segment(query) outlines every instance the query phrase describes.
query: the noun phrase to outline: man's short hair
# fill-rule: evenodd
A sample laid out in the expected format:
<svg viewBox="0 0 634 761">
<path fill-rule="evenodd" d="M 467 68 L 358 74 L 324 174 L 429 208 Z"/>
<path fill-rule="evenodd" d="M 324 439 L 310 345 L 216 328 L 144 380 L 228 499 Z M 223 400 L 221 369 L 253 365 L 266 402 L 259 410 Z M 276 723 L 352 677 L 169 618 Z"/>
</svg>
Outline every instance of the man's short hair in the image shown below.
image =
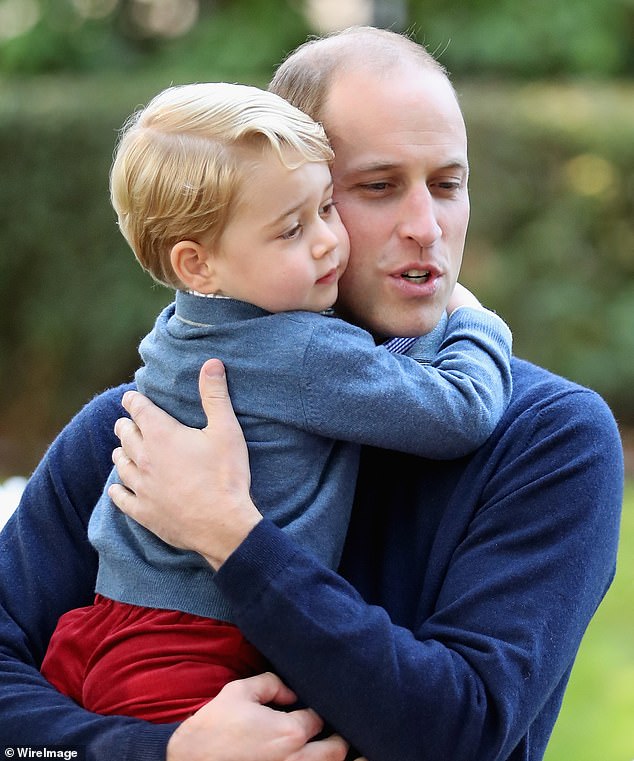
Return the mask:
<svg viewBox="0 0 634 761">
<path fill-rule="evenodd" d="M 323 121 L 323 112 L 330 86 L 339 74 L 358 67 L 379 75 L 393 67 L 408 61 L 448 77 L 446 70 L 424 47 L 405 35 L 388 30 L 365 26 L 356 26 L 322 37 L 310 39 L 294 51 L 280 64 L 269 85 L 269 90 L 279 95 L 317 121 Z"/>
</svg>

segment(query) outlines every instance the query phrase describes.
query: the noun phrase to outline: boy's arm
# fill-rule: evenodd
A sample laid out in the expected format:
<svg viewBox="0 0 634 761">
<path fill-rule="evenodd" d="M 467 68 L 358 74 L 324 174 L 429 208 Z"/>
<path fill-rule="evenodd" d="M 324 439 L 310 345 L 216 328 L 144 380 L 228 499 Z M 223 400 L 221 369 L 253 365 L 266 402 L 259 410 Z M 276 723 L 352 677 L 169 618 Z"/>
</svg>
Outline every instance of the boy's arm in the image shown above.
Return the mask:
<svg viewBox="0 0 634 761">
<path fill-rule="evenodd" d="M 465 455 L 481 445 L 493 431 L 509 402 L 512 386 L 510 367 L 511 349 L 511 333 L 502 319 L 488 310 L 464 307 L 456 310 L 449 317 L 444 338 L 432 362 L 422 364 L 407 356 L 392 354 L 383 347 L 374 345 L 368 334 L 339 320 L 321 320 L 304 354 L 301 381 L 303 411 L 308 429 L 323 436 L 415 454 L 436 459 L 451 459 Z"/>
</svg>

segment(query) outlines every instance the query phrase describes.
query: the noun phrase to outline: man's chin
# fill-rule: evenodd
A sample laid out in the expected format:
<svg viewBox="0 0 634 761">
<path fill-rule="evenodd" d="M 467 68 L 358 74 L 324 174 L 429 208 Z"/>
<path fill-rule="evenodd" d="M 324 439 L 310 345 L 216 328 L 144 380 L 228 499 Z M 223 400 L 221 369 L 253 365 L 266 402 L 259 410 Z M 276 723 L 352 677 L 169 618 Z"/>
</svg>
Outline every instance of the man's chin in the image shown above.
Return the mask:
<svg viewBox="0 0 634 761">
<path fill-rule="evenodd" d="M 395 305 L 388 305 L 384 310 L 376 309 L 366 311 L 371 313 L 359 315 L 355 310 L 346 309 L 346 305 L 340 300 L 335 304 L 334 311 L 338 317 L 370 332 L 377 341 L 395 337 L 415 337 L 428 334 L 437 326 L 445 313 L 445 308 L 429 304 L 422 308 L 414 309 L 400 308 Z"/>
<path fill-rule="evenodd" d="M 391 329 L 390 336 L 411 337 L 425 335 L 434 330 L 445 314 L 445 309 L 441 310 L 431 310 L 405 317 L 401 319 L 395 319 L 390 326 Z"/>
</svg>

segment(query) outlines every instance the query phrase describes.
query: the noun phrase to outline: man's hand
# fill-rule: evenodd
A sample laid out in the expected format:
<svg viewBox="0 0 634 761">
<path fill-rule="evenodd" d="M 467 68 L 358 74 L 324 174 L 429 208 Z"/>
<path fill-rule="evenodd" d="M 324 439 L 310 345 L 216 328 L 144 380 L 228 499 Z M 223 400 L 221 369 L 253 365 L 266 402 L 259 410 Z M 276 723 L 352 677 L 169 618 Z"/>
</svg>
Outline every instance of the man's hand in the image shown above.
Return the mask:
<svg viewBox="0 0 634 761">
<path fill-rule="evenodd" d="M 284 712 L 271 708 L 266 704 L 289 705 L 296 701 L 296 695 L 270 672 L 246 679 L 231 682 L 212 700 L 191 717 L 181 724 L 169 740 L 166 761 L 344 761 L 349 746 L 338 736 L 332 736 L 324 740 L 309 742 L 323 727 L 323 722 L 312 710 L 306 709 Z"/>
<path fill-rule="evenodd" d="M 200 389 L 202 404 L 208 420 L 208 426 L 201 430 L 189 428 L 179 423 L 136 391 L 124 394 L 123 405 L 132 417 L 118 420 L 114 429 L 122 444 L 113 453 L 113 460 L 123 485 L 112 485 L 109 490 L 110 497 L 121 510 L 171 545 L 200 553 L 216 570 L 262 518 L 249 496 L 250 474 L 246 443 L 230 403 L 223 364 L 214 358 L 204 363 L 200 375 Z"/>
</svg>

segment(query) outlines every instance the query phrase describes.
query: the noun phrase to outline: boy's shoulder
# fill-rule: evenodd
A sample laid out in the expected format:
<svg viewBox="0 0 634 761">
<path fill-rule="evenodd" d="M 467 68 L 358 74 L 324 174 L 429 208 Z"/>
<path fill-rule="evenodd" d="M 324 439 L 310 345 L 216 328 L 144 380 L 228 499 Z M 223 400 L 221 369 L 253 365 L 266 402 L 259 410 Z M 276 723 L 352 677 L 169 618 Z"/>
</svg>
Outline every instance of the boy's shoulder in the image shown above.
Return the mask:
<svg viewBox="0 0 634 761">
<path fill-rule="evenodd" d="M 271 316 L 281 323 L 285 322 L 297 326 L 297 329 L 305 329 L 326 336 L 348 336 L 365 342 L 369 341 L 374 342 L 369 332 L 338 317 L 333 311 L 318 312 L 298 311 L 281 312 Z"/>
</svg>

